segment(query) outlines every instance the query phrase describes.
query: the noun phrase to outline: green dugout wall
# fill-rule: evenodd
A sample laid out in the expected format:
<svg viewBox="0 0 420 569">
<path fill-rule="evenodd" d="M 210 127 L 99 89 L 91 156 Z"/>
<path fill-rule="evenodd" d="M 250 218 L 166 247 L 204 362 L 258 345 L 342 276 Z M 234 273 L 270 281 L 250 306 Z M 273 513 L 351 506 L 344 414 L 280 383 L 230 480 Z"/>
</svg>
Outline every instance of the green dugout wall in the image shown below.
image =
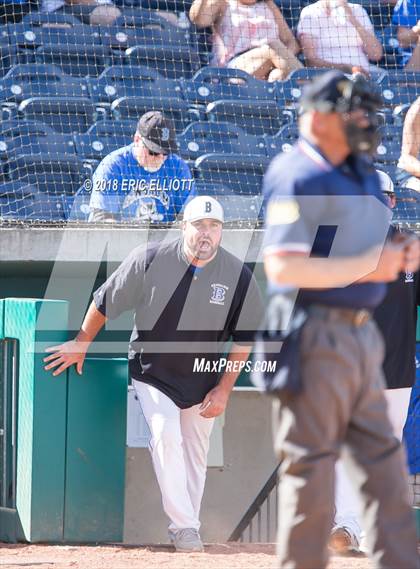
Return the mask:
<svg viewBox="0 0 420 569">
<path fill-rule="evenodd" d="M 0 301 L 0 339 L 1 359 L 0 378 L 1 408 L 0 431 L 0 541 L 26 540 L 32 542 L 77 542 L 122 541 L 124 501 L 126 425 L 127 363 L 125 358 L 103 359 L 87 358 L 81 377 L 73 369 L 55 377 L 43 369 L 44 350 L 46 346 L 59 344 L 67 339 L 68 303 L 63 301 L 44 301 L 33 299 L 8 298 Z"/>
</svg>

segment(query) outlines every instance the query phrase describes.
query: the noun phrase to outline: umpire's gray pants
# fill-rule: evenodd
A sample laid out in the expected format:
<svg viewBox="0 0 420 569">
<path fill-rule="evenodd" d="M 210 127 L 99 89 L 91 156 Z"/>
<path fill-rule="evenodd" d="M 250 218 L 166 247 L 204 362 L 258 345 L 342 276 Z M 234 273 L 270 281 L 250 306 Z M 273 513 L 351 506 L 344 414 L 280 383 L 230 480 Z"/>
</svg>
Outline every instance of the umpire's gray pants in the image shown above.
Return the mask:
<svg viewBox="0 0 420 569">
<path fill-rule="evenodd" d="M 339 318 L 335 309 L 323 315 L 310 316 L 302 333 L 302 375 L 304 390 L 298 396 L 276 400 L 274 404 L 275 436 L 275 447 L 281 462 L 280 470 L 278 552 L 280 567 L 286 569 L 324 569 L 328 560 L 328 542 L 334 519 L 334 490 L 335 462 L 341 450 L 350 477 L 361 498 L 364 525 L 367 535 L 367 545 L 375 567 L 383 569 L 415 569 L 419 567 L 414 517 L 410 505 L 407 476 L 403 453 L 399 441 L 394 437 L 387 415 L 382 367 L 384 351 L 382 337 L 372 320 L 357 328 Z"/>
</svg>

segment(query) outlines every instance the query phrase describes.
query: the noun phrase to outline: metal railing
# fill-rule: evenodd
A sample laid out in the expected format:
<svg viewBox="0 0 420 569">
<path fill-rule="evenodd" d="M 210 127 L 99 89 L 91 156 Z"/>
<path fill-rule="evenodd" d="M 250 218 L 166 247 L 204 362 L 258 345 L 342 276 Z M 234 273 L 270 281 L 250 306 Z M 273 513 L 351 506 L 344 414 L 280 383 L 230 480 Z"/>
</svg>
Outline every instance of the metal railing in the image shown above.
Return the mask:
<svg viewBox="0 0 420 569">
<path fill-rule="evenodd" d="M 278 506 L 278 476 L 279 464 L 273 472 L 230 536 L 228 541 L 267 543 L 272 543 L 276 541 Z"/>
</svg>

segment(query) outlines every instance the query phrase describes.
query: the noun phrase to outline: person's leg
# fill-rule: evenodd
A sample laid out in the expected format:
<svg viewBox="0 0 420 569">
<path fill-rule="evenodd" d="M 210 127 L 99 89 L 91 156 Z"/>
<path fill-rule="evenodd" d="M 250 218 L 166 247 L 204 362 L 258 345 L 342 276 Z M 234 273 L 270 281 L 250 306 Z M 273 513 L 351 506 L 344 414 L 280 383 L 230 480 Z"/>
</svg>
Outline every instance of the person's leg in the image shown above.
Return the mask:
<svg viewBox="0 0 420 569">
<path fill-rule="evenodd" d="M 364 371 L 364 380 L 359 398 L 353 412 L 344 446 L 343 459 L 351 480 L 356 489 L 361 501 L 363 526 L 366 533 L 366 547 L 377 569 L 416 569 L 420 567 L 416 543 L 416 530 L 409 497 L 407 472 L 401 445 L 394 435 L 391 424 L 388 418 L 382 370 L 382 358 L 377 356 L 382 339 L 373 322 L 366 326 L 359 338 L 365 352 L 361 366 Z"/>
<path fill-rule="evenodd" d="M 407 416 L 411 393 L 411 388 L 401 388 L 399 389 L 389 389 L 385 390 L 385 395 L 388 407 L 388 414 L 395 436 L 402 442 L 403 431 Z"/>
<path fill-rule="evenodd" d="M 209 440 L 214 423 L 214 419 L 210 419 L 202 417 L 199 410 L 200 404 L 190 408 L 181 410 L 181 429 L 185 462 L 187 475 L 187 487 L 193 508 L 195 517 L 199 519 L 200 508 L 204 490 L 207 468 L 207 456 L 209 448 Z"/>
<path fill-rule="evenodd" d="M 332 548 L 338 551 L 344 548 L 344 540 L 342 540 L 343 547 L 340 547 L 340 533 L 338 537 L 336 545 L 333 538 L 341 529 L 347 530 L 350 538 L 348 545 L 353 548 L 359 546 L 362 536 L 360 506 L 360 502 L 341 460 L 336 463 L 336 512 L 334 525 L 331 542 Z M 385 390 L 385 395 L 388 407 L 388 417 L 393 428 L 394 435 L 400 440 L 402 440 L 403 429 L 406 421 L 411 392 L 411 388 L 403 388 L 401 389 Z M 365 542 L 365 534 L 363 531 L 363 539 Z M 365 546 L 363 542 L 363 550 L 365 550 Z"/>
<path fill-rule="evenodd" d="M 252 49 L 234 58 L 228 63 L 228 67 L 242 70 L 259 79 L 282 80 L 287 78 L 291 71 L 304 67 L 301 63 L 288 49 L 279 39 L 263 46 Z M 270 74 L 275 72 L 275 76 Z"/>
<path fill-rule="evenodd" d="M 188 490 L 187 479 L 187 473 L 183 448 L 181 428 L 180 409 L 164 394 L 155 388 L 139 381 L 133 381 L 134 387 L 152 436 L 150 443 L 150 447 L 154 468 L 162 496 L 163 507 L 165 512 L 171 521 L 169 528 L 171 530 L 190 528 L 198 530 L 199 526 L 199 521 L 195 514 Z"/>
<path fill-rule="evenodd" d="M 300 345 L 303 391 L 295 396 L 274 402 L 275 446 L 280 462 L 278 541 L 278 551 L 280 566 L 292 569 L 324 569 L 328 561 L 328 543 L 333 522 L 334 508 L 335 462 L 345 436 L 360 377 L 357 362 L 359 347 L 348 330 L 349 326 L 342 326 L 316 318 L 310 318 L 303 331 Z"/>
<path fill-rule="evenodd" d="M 336 512 L 330 545 L 333 550 L 340 552 L 350 548 L 354 549 L 358 549 L 361 537 L 360 512 L 360 504 L 344 466 L 343 462 L 340 458 L 336 464 L 336 473 L 335 502 Z M 344 530 L 344 534 L 339 530 Z"/>
</svg>

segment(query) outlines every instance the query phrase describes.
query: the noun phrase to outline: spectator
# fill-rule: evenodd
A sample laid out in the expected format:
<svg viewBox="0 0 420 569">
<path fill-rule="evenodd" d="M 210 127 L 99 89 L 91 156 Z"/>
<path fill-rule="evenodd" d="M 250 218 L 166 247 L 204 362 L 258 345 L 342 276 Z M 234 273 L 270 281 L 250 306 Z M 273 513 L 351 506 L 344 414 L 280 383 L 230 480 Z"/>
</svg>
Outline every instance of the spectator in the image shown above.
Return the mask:
<svg viewBox="0 0 420 569">
<path fill-rule="evenodd" d="M 397 34 L 398 40 L 403 53 L 403 62 L 406 70 L 420 71 L 420 0 L 399 0 L 395 7 L 392 22 L 398 27 Z"/>
<path fill-rule="evenodd" d="M 194 0 L 189 14 L 192 22 L 199 28 L 212 27 L 213 31 L 213 50 L 211 63 L 217 66 L 241 69 L 257 78 L 272 81 L 285 79 L 293 70 L 303 67 L 296 56 L 299 51 L 298 44 L 280 11 L 272 0 Z"/>
<path fill-rule="evenodd" d="M 89 221 L 117 221 L 131 219 L 152 222 L 173 222 L 181 211 L 186 200 L 195 193 L 194 182 L 189 167 L 180 157 L 173 153 L 176 148 L 175 133 L 172 125 L 161 112 L 151 111 L 144 114 L 139 121 L 133 143 L 112 152 L 103 159 L 94 173 L 90 206 L 91 212 Z"/>
<path fill-rule="evenodd" d="M 319 0 L 314 3 L 303 8 L 298 25 L 297 31 L 307 65 L 311 67 L 330 68 L 338 69 L 346 73 L 352 73 L 355 67 L 366 74 L 378 74 L 380 70 L 375 66 L 370 64 L 369 61 L 379 62 L 383 55 L 383 48 L 375 35 L 373 26 L 366 11 L 361 5 L 347 2 L 347 0 Z"/>
<path fill-rule="evenodd" d="M 411 189 L 420 192 L 420 102 L 420 96 L 411 106 L 405 117 L 403 132 L 401 155 L 397 166 L 400 168 L 399 179 L 400 183 Z"/>
<path fill-rule="evenodd" d="M 112 25 L 119 16 L 121 16 L 121 11 L 113 4 L 111 0 L 42 0 L 42 10 L 45 12 L 54 12 L 72 15 L 80 19 L 82 23 L 96 25 Z"/>
</svg>

